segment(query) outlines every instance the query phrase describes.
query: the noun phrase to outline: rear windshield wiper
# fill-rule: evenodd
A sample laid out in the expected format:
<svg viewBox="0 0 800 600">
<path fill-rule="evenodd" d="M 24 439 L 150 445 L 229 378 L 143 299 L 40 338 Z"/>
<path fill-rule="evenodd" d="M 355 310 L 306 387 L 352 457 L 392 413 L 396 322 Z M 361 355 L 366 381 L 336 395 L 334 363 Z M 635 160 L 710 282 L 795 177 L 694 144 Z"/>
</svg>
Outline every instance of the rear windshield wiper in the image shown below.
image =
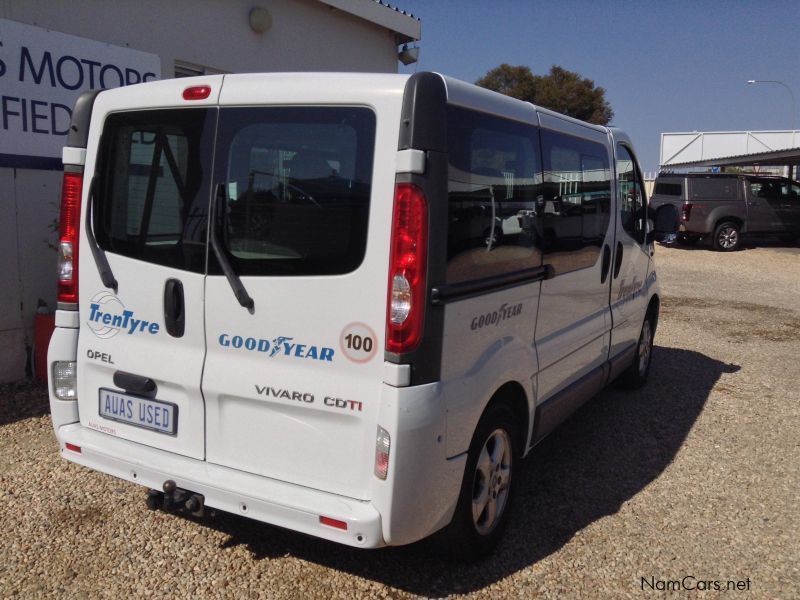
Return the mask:
<svg viewBox="0 0 800 600">
<path fill-rule="evenodd" d="M 96 180 L 96 175 L 91 179 L 87 204 L 85 223 L 86 234 L 88 239 L 90 248 L 104 286 L 111 289 L 116 293 L 118 289 L 118 283 L 114 276 L 103 249 L 98 244 L 93 231 L 92 222 L 95 198 Z"/>
<path fill-rule="evenodd" d="M 217 187 L 215 198 L 210 236 L 211 246 L 215 256 L 237 299 L 241 306 L 251 311 L 254 307 L 254 302 L 248 293 L 241 280 L 236 273 L 222 247 L 222 244 L 219 238 L 219 229 L 217 221 L 217 210 L 219 210 L 220 198 L 225 199 L 224 190 L 224 184 L 220 183 Z"/>
</svg>

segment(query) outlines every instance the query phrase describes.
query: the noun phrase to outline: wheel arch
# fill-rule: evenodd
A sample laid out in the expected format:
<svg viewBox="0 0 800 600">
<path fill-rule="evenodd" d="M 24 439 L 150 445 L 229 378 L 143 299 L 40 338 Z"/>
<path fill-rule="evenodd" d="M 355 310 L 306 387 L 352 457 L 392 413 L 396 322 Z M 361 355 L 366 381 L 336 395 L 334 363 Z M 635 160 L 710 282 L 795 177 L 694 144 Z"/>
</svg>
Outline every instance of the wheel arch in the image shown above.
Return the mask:
<svg viewBox="0 0 800 600">
<path fill-rule="evenodd" d="M 646 315 L 653 315 L 653 333 L 654 335 L 657 328 L 659 318 L 660 308 L 660 298 L 658 294 L 653 294 L 653 296 L 651 297 L 647 308 Z"/>
<path fill-rule="evenodd" d="M 481 418 L 492 406 L 500 404 L 507 406 L 511 411 L 517 423 L 517 441 L 518 446 L 515 450 L 519 456 L 523 455 L 528 445 L 528 438 L 530 430 L 532 412 L 528 396 L 524 388 L 518 381 L 512 380 L 501 385 L 492 395 L 481 414 Z"/>
<path fill-rule="evenodd" d="M 738 225 L 740 232 L 744 232 L 745 220 L 738 216 L 729 215 L 727 216 L 717 217 L 714 222 L 714 225 L 711 232 L 713 236 L 716 231 L 717 227 L 721 224 L 725 222 L 732 222 Z"/>
</svg>

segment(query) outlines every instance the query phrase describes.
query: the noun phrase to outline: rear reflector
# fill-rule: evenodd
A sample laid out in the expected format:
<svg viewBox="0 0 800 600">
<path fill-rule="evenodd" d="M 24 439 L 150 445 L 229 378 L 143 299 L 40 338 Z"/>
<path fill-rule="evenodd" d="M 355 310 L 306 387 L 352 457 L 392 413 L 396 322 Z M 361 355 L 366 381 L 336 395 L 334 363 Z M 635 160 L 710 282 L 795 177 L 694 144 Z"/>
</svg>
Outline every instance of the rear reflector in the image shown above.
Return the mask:
<svg viewBox="0 0 800 600">
<path fill-rule="evenodd" d="M 323 516 L 319 516 L 319 522 L 322 524 L 339 529 L 343 530 L 347 530 L 348 527 L 346 522 L 338 520 Z"/>
<path fill-rule="evenodd" d="M 374 472 L 375 476 L 382 480 L 386 479 L 388 474 L 390 451 L 391 442 L 390 433 L 378 425 L 377 431 L 375 457 Z"/>
<path fill-rule="evenodd" d="M 80 209 L 83 181 L 83 173 L 65 172 L 63 176 L 61 205 L 59 227 L 58 266 L 58 301 L 65 303 L 76 303 L 78 299 L 78 241 Z"/>
<path fill-rule="evenodd" d="M 210 95 L 211 91 L 211 87 L 207 85 L 202 85 L 200 86 L 194 86 L 186 88 L 183 92 L 183 99 L 188 101 L 195 100 L 200 100 L 207 99 Z"/>
<path fill-rule="evenodd" d="M 66 449 L 77 453 L 81 453 L 81 449 L 80 447 L 70 443 L 65 443 L 65 447 Z"/>
</svg>

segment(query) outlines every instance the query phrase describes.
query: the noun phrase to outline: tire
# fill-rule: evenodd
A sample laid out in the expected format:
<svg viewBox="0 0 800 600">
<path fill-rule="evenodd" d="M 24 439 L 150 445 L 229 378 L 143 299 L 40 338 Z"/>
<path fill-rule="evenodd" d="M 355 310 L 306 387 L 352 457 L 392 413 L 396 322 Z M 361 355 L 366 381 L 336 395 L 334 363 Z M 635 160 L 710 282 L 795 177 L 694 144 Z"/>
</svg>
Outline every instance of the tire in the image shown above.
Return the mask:
<svg viewBox="0 0 800 600">
<path fill-rule="evenodd" d="M 621 376 L 619 380 L 622 387 L 629 389 L 638 389 L 645 385 L 647 381 L 652 361 L 653 347 L 655 328 L 655 322 L 654 315 L 649 311 L 644 320 L 637 345 L 633 362 Z"/>
<path fill-rule="evenodd" d="M 715 228 L 713 240 L 713 246 L 715 250 L 725 252 L 734 251 L 739 249 L 741 245 L 741 241 L 740 226 L 736 223 L 732 221 L 723 221 Z"/>
<path fill-rule="evenodd" d="M 473 561 L 481 558 L 492 552 L 502 535 L 509 518 L 515 487 L 513 483 L 521 446 L 515 417 L 506 404 L 494 404 L 489 407 L 479 421 L 470 446 L 459 498 L 453 519 L 440 538 L 440 545 L 449 557 L 460 560 Z"/>
</svg>

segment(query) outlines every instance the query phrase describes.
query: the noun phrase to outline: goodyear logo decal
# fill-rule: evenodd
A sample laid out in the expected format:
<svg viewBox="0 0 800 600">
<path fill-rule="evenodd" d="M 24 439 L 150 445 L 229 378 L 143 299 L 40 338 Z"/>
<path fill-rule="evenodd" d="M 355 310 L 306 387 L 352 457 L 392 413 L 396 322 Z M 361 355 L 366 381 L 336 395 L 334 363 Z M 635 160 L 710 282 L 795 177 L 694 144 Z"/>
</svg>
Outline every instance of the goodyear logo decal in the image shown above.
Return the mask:
<svg viewBox="0 0 800 600">
<path fill-rule="evenodd" d="M 334 355 L 334 349 L 316 345 L 304 344 L 297 342 L 291 337 L 279 336 L 271 340 L 262 338 L 246 337 L 221 333 L 218 339 L 219 346 L 229 349 L 242 350 L 262 353 L 267 357 L 283 356 L 332 362 Z"/>
</svg>

